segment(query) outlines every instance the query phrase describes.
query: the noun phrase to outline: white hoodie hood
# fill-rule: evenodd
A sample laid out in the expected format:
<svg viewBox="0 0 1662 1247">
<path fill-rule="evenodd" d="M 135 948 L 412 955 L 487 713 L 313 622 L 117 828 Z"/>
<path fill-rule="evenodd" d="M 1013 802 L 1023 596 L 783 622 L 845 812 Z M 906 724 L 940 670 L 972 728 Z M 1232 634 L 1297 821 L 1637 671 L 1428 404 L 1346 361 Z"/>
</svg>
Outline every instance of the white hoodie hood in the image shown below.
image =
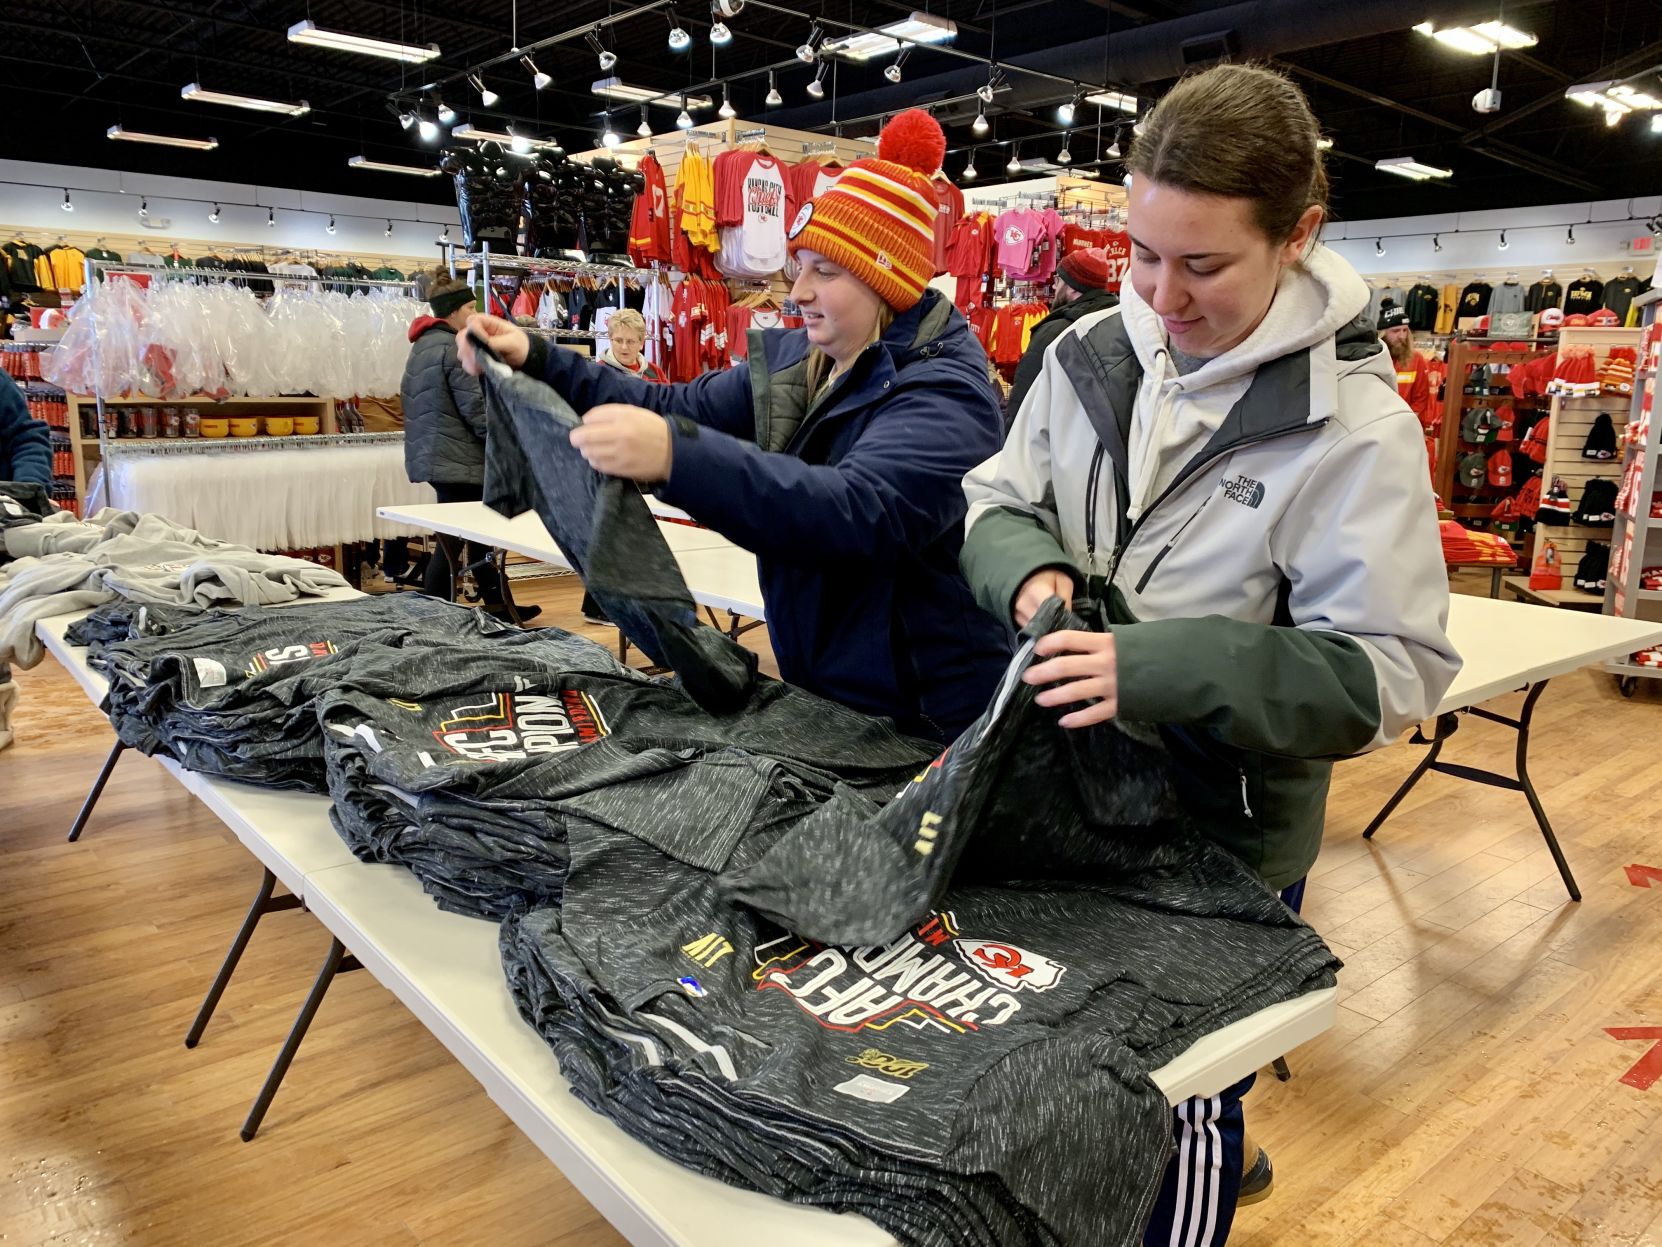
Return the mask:
<svg viewBox="0 0 1662 1247">
<path fill-rule="evenodd" d="M 1139 296 L 1129 280 L 1122 288 L 1120 310 L 1143 373 L 1134 413 L 1129 446 L 1130 516 L 1134 521 L 1203 447 L 1246 391 L 1258 367 L 1270 361 L 1315 347 L 1326 339 L 1330 365 L 1333 336 L 1367 307 L 1370 294 L 1364 281 L 1344 259 L 1318 243 L 1302 263 L 1284 268 L 1267 315 L 1245 341 L 1186 376 L 1177 373 L 1162 320 Z M 1322 419 L 1332 408 L 1333 369 L 1329 366 L 1325 386 L 1312 377 L 1312 420 Z"/>
</svg>

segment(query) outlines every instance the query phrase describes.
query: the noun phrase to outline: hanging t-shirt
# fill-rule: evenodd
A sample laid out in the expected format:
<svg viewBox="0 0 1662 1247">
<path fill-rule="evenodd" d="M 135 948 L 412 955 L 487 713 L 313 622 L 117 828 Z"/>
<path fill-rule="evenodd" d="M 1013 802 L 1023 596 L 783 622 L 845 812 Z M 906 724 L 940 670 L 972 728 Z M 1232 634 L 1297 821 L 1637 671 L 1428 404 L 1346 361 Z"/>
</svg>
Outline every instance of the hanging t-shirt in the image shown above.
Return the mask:
<svg viewBox="0 0 1662 1247">
<path fill-rule="evenodd" d="M 1602 296 L 1602 306 L 1615 312 L 1624 325 L 1627 321 L 1630 308 L 1641 289 L 1641 281 L 1634 275 L 1624 275 L 1613 279 L 1605 284 Z"/>
<path fill-rule="evenodd" d="M 1506 281 L 1493 289 L 1488 310 L 1490 315 L 1495 315 L 1525 311 L 1525 290 L 1517 281 Z"/>
<path fill-rule="evenodd" d="M 1556 308 L 1561 305 L 1564 292 L 1561 284 L 1550 278 L 1544 278 L 1532 284 L 1526 293 L 1525 310 L 1532 312 L 1539 312 L 1551 308 Z"/>
<path fill-rule="evenodd" d="M 1101 246 L 1107 257 L 1108 281 L 1106 288 L 1117 294 L 1128 274 L 1131 251 L 1131 241 L 1128 232 L 1115 230 L 1103 230 L 1101 234 Z"/>
<path fill-rule="evenodd" d="M 1460 296 L 1456 318 L 1480 317 L 1488 313 L 1493 288 L 1485 282 L 1473 281 L 1463 288 Z"/>
<path fill-rule="evenodd" d="M 996 262 L 1010 276 L 1027 273 L 1032 267 L 1035 247 L 1043 228 L 1043 218 L 1039 213 L 1024 209 L 1013 209 L 1000 214 L 994 226 L 997 243 Z"/>
<path fill-rule="evenodd" d="M 781 164 L 770 156 L 760 156 L 746 170 L 743 186 L 743 216 L 740 227 L 743 238 L 743 258 L 746 266 L 754 275 L 763 276 L 780 271 L 786 256 L 786 190 Z"/>
<path fill-rule="evenodd" d="M 1602 306 L 1604 284 L 1596 278 L 1582 278 L 1570 284 L 1566 291 L 1563 307 L 1565 314 L 1591 314 Z"/>
<path fill-rule="evenodd" d="M 955 227 L 964 214 L 964 199 L 958 188 L 942 175 L 937 174 L 931 181 L 936 207 L 936 217 L 934 227 L 933 261 L 935 274 L 948 272 L 948 254 L 949 246 Z"/>
</svg>

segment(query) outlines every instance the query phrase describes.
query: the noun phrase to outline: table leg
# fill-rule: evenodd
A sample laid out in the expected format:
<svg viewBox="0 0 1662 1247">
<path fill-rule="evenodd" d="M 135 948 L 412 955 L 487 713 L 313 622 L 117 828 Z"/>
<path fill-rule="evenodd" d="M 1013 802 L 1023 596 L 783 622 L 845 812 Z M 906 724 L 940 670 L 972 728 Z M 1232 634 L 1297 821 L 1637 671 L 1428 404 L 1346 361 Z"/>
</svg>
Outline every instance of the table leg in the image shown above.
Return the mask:
<svg viewBox="0 0 1662 1247">
<path fill-rule="evenodd" d="M 245 1143 L 253 1139 L 324 997 L 337 974 L 362 968 L 357 960 L 349 955 L 339 940 L 332 938 L 327 956 L 316 980 L 240 1132 L 240 1136 Z"/>
<path fill-rule="evenodd" d="M 126 745 L 118 738 L 109 753 L 94 784 L 84 801 L 67 836 L 68 842 L 74 842 L 79 839 L 89 818 L 105 787 L 121 754 L 125 751 Z"/>
<path fill-rule="evenodd" d="M 1579 902 L 1583 897 L 1529 776 L 1527 764 L 1531 722 L 1536 703 L 1546 686 L 1546 680 L 1533 686 L 1526 698 L 1518 723 L 1518 736 L 1515 755 L 1515 763 L 1519 784 L 1528 802 L 1571 899 Z"/>
<path fill-rule="evenodd" d="M 1439 715 L 1433 738 L 1426 738 L 1418 727 L 1410 741 L 1415 744 L 1429 744 L 1430 748 L 1401 786 L 1369 824 L 1362 834 L 1364 839 L 1370 839 L 1424 775 L 1429 770 L 1436 766 L 1438 757 L 1447 738 L 1457 730 L 1459 722 L 1455 714 Z"/>
<path fill-rule="evenodd" d="M 187 1048 L 194 1048 L 198 1043 L 259 921 L 265 914 L 300 907 L 301 899 L 293 894 L 273 898 L 273 892 L 277 879 L 267 867 L 262 872 L 261 885 L 216 977 L 202 1003 L 184 1041 Z"/>
<path fill-rule="evenodd" d="M 1497 566 L 1491 569 L 1491 582 L 1489 598 L 1498 599 L 1501 593 L 1503 568 Z"/>
</svg>

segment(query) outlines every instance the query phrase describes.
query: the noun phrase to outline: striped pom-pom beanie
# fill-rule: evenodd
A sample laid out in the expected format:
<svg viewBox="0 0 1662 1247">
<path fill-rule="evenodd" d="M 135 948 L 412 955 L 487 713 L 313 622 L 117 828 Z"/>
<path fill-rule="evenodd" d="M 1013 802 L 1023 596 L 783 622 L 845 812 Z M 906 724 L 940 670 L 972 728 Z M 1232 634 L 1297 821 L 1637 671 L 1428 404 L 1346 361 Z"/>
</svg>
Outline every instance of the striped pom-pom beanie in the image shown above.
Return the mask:
<svg viewBox="0 0 1662 1247">
<path fill-rule="evenodd" d="M 874 289 L 895 312 L 905 312 L 917 304 L 934 273 L 933 252 L 937 204 L 929 181 L 945 156 L 945 136 L 939 124 L 925 111 L 914 109 L 900 113 L 881 131 L 877 157 L 852 162 L 822 195 L 802 207 L 789 233 L 789 250 L 809 249 L 840 265 Z"/>
</svg>

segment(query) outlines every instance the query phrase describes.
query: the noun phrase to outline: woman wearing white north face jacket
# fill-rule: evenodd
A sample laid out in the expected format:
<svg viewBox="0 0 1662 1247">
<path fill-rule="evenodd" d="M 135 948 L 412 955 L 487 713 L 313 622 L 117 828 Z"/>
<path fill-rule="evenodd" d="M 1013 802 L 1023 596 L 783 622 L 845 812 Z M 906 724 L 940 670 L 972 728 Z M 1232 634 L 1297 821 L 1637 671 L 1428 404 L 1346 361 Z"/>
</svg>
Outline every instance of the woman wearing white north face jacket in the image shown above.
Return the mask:
<svg viewBox="0 0 1662 1247">
<path fill-rule="evenodd" d="M 1365 319 L 1369 291 L 1350 265 L 1316 241 L 1327 201 L 1316 123 L 1301 92 L 1283 76 L 1253 66 L 1224 65 L 1184 79 L 1152 112 L 1129 157 L 1131 264 L 1120 307 L 1083 318 L 1053 344 L 1000 452 L 968 474 L 963 569 L 982 607 L 1019 628 L 1050 595 L 1087 601 L 1103 631 L 1052 634 L 1037 642 L 1043 661 L 1026 674 L 1069 728 L 1117 717 L 1160 725 L 1184 794 L 1202 828 L 1296 905 L 1319 846 L 1332 760 L 1386 743 L 1431 712 L 1461 665 L 1446 636 L 1447 586 L 1418 421 L 1398 395 L 1392 363 Z M 1252 1081 L 1177 1108 L 1177 1155 L 1144 1242 L 1192 1247 L 1226 1241 L 1237 1201 L 1268 1193 L 1269 1159 L 1254 1149 L 1243 1195 L 1241 1098 Z"/>
</svg>

